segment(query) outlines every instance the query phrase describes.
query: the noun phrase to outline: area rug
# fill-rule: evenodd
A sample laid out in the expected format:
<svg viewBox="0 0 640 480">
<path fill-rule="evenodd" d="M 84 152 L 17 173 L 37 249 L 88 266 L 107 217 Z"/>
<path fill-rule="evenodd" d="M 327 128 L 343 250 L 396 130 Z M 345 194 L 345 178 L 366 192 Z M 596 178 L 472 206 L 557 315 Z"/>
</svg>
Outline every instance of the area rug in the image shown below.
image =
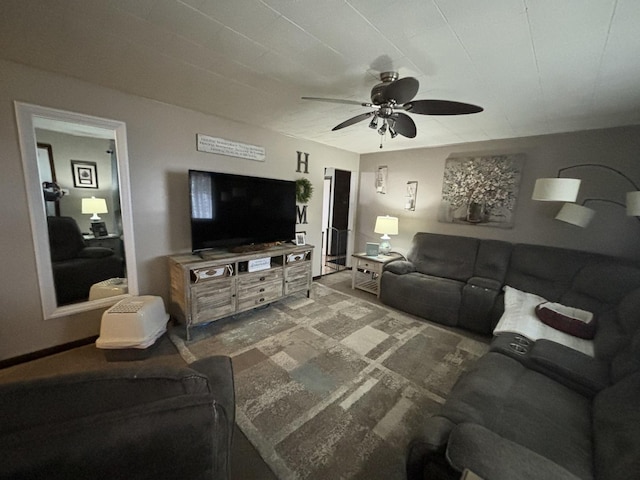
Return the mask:
<svg viewBox="0 0 640 480">
<path fill-rule="evenodd" d="M 260 310 L 254 310 L 192 330 L 192 339 L 187 342 L 179 326 L 171 330 L 170 337 L 187 363 L 216 353 L 232 356 L 236 393 L 236 416 L 238 425 L 280 479 L 403 479 L 406 448 L 411 438 L 418 433 L 426 418 L 436 413 L 456 380 L 466 368 L 489 349 L 487 344 L 313 282 L 310 299 L 303 294 L 291 296 Z"/>
</svg>

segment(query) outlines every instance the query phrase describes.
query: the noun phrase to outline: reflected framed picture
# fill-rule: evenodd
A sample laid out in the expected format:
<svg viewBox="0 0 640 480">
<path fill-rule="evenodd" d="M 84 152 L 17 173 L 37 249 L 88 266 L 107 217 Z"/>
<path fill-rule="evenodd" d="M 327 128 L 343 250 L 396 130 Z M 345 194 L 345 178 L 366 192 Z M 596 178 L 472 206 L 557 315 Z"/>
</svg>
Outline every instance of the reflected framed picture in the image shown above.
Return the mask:
<svg viewBox="0 0 640 480">
<path fill-rule="evenodd" d="M 98 189 L 97 166 L 96 162 L 85 161 L 71 160 L 71 164 L 74 187 L 77 188 L 87 188 Z"/>
</svg>

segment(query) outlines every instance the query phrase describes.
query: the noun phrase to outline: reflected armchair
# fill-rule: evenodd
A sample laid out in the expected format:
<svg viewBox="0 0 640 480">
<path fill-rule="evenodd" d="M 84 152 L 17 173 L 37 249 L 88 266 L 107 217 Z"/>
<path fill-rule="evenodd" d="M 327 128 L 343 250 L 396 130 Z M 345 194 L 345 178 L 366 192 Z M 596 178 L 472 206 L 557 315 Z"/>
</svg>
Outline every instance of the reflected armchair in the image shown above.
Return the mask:
<svg viewBox="0 0 640 480">
<path fill-rule="evenodd" d="M 70 217 L 47 217 L 52 266 L 57 302 L 61 305 L 88 299 L 91 286 L 95 283 L 111 278 L 124 277 L 124 263 L 122 258 L 115 254 L 111 249 L 102 247 L 87 247 L 76 221 Z"/>
</svg>

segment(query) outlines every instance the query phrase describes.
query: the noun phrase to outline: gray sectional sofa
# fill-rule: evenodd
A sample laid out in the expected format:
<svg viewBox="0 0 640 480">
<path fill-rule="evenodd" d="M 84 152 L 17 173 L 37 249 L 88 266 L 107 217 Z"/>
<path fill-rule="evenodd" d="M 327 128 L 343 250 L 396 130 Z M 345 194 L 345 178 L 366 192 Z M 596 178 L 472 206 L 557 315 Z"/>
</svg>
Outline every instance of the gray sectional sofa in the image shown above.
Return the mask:
<svg viewBox="0 0 640 480">
<path fill-rule="evenodd" d="M 581 251 L 455 236 L 417 233 L 406 261 L 396 261 L 387 265 L 381 279 L 381 299 L 384 303 L 432 321 L 489 335 L 504 312 L 504 287 L 508 286 L 565 305 L 593 312 L 597 321 L 591 356 L 553 341 L 542 339 L 533 340 L 516 332 L 504 331 L 492 338 L 490 351 L 457 381 L 440 412 L 428 420 L 410 446 L 407 461 L 407 478 L 458 478 L 465 468 L 487 479 L 640 479 L 640 304 L 640 267 L 627 261 Z"/>
</svg>

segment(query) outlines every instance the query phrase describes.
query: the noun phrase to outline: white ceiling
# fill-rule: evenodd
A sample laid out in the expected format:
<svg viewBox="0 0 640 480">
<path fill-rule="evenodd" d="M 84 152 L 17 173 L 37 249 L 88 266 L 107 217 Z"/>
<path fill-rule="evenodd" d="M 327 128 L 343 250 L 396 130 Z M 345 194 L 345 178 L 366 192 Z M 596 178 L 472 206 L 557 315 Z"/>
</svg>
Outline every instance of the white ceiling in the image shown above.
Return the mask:
<svg viewBox="0 0 640 480">
<path fill-rule="evenodd" d="M 367 111 L 366 107 L 300 100 L 301 96 L 331 97 L 367 102 L 380 71 L 397 70 L 401 77 L 415 76 L 421 84 L 416 99 L 445 99 L 477 104 L 486 109 L 480 114 L 445 117 L 411 115 L 419 130 L 416 139 L 385 138 L 384 150 L 393 150 L 608 127 L 640 123 L 640 0 L 117 0 L 1 0 L 0 5 L 0 57 L 135 94 L 360 153 L 379 151 L 380 136 L 362 122 L 332 133 L 331 128 L 346 119 Z"/>
</svg>

